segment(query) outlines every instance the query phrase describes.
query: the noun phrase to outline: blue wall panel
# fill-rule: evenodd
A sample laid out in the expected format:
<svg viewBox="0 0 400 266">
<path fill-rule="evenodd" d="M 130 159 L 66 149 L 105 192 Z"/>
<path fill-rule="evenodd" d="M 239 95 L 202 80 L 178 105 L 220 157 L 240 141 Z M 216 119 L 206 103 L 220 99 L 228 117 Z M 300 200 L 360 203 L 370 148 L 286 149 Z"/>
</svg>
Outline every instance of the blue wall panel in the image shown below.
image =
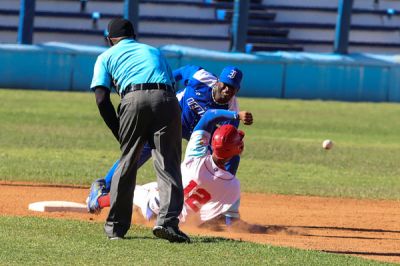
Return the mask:
<svg viewBox="0 0 400 266">
<path fill-rule="evenodd" d="M 400 102 L 400 66 L 395 66 L 397 67 L 392 67 L 390 70 L 389 88 L 388 95 L 388 101 L 393 102 Z"/>
<path fill-rule="evenodd" d="M 170 66 L 172 70 L 179 68 L 181 65 L 182 67 L 181 61 L 181 57 L 180 53 L 176 52 L 165 51 L 164 49 L 163 53 L 164 55 L 167 59 Z"/>
<path fill-rule="evenodd" d="M 372 101 L 377 102 L 384 101 L 388 101 L 389 82 L 390 76 L 390 68 L 388 67 L 368 66 L 360 67 L 359 86 L 357 89 L 358 96 L 356 101 Z"/>
<path fill-rule="evenodd" d="M 243 65 L 238 64 L 239 68 L 243 69 L 244 76 L 242 85 L 243 89 L 239 92 L 239 96 L 254 97 L 264 97 L 281 98 L 282 94 L 284 71 L 284 64 L 274 63 L 258 62 L 253 64 L 250 63 Z"/>
<path fill-rule="evenodd" d="M 284 98 L 313 99 L 337 100 L 348 101 L 383 101 L 387 100 L 388 81 L 390 69 L 383 67 L 344 65 L 339 65 L 329 64 L 325 65 L 313 64 L 304 64 L 295 63 L 287 65 L 285 84 L 286 84 Z"/>
<path fill-rule="evenodd" d="M 15 50 L 11 49 L 0 49 L 0 60 L 2 63 L 0 64 L 1 82 L 1 87 L 6 88 L 24 88 L 50 90 L 69 90 L 70 88 L 72 66 L 69 54 L 50 52 L 40 48 L 29 47 Z"/>
<path fill-rule="evenodd" d="M 78 45 L 65 43 L 53 42 L 44 44 L 40 46 L 50 52 L 57 53 L 62 53 L 70 57 L 70 66 L 71 64 L 70 73 L 71 80 L 69 90 L 76 91 L 88 91 L 90 86 L 91 80 L 93 73 L 94 65 L 98 55 L 107 49 L 102 47 L 83 45 Z"/>
<path fill-rule="evenodd" d="M 383 101 L 400 102 L 400 58 L 393 56 L 362 54 L 343 56 L 327 54 L 295 53 L 282 52 L 253 54 L 229 53 L 196 49 L 182 46 L 171 45 L 160 48 L 168 59 L 172 69 L 188 64 L 194 64 L 199 65 L 218 75 L 226 65 L 236 65 L 243 71 L 244 77 L 239 95 L 246 97 L 261 97 L 358 101 Z M 41 89 L 52 90 L 89 91 L 95 61 L 97 57 L 106 48 L 60 43 L 49 43 L 38 46 L 18 45 L 0 45 L 1 74 L 0 87 L 9 88 Z"/>
<path fill-rule="evenodd" d="M 72 59 L 74 66 L 73 68 L 71 90 L 83 91 L 87 90 L 88 91 L 90 90 L 91 78 L 92 80 L 94 66 L 97 56 L 90 54 L 78 54 L 74 56 L 73 55 Z"/>
<path fill-rule="evenodd" d="M 295 64 L 288 64 L 286 70 L 286 76 L 285 83 L 286 85 L 284 97 L 289 98 L 314 99 L 325 99 L 340 100 L 353 98 L 348 88 L 358 86 L 354 80 L 345 80 L 345 76 L 357 75 L 357 69 L 353 69 L 350 67 L 346 68 L 339 66 L 321 65 L 293 63 Z"/>
</svg>

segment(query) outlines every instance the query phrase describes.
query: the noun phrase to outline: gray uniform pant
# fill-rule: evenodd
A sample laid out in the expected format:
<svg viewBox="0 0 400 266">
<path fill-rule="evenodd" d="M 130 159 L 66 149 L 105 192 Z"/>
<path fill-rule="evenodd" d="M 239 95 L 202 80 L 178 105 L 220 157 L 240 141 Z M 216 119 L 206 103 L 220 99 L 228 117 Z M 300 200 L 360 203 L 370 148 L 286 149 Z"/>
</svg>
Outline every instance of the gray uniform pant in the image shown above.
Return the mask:
<svg viewBox="0 0 400 266">
<path fill-rule="evenodd" d="M 157 221 L 157 225 L 168 226 L 178 226 L 178 218 L 183 208 L 183 192 L 180 166 L 181 160 L 181 112 L 175 93 L 162 90 L 138 90 L 128 94 L 122 99 L 119 114 L 119 132 L 121 155 L 120 162 L 112 178 L 110 194 L 110 210 L 104 227 L 107 237 L 124 236 L 129 229 L 131 224 L 134 190 L 136 182 L 137 164 L 139 157 L 145 143 L 149 142 L 153 149 L 152 152 L 153 162 L 157 177 L 158 186 L 160 194 L 160 211 Z"/>
</svg>

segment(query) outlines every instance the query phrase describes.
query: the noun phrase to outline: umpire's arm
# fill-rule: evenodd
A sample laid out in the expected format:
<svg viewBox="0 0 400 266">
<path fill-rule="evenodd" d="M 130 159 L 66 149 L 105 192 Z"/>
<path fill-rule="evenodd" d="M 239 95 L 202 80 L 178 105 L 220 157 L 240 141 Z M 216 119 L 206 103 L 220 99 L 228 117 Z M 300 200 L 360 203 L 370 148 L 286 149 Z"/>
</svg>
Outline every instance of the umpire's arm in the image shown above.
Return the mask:
<svg viewBox="0 0 400 266">
<path fill-rule="evenodd" d="M 110 98 L 110 92 L 108 88 L 101 86 L 97 86 L 93 89 L 95 90 L 95 95 L 96 101 L 100 114 L 107 125 L 110 129 L 117 140 L 119 143 L 119 121 L 113 105 Z"/>
</svg>

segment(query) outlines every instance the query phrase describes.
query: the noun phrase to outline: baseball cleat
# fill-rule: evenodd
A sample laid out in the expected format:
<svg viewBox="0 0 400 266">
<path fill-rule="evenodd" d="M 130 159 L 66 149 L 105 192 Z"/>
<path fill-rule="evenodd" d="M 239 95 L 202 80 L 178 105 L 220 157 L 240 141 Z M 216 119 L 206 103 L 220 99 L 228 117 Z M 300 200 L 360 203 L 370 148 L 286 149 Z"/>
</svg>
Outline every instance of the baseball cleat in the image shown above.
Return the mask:
<svg viewBox="0 0 400 266">
<path fill-rule="evenodd" d="M 171 226 L 165 226 L 167 227 L 161 226 L 155 226 L 153 229 L 153 233 L 156 237 L 168 240 L 169 242 L 184 243 L 190 243 L 190 239 L 186 234 L 179 230 L 180 229 L 176 226 L 177 227 Z"/>
<path fill-rule="evenodd" d="M 105 194 L 105 180 L 103 179 L 98 179 L 92 183 L 90 190 L 89 196 L 87 200 L 87 209 L 89 213 L 98 214 L 102 211 L 101 210 L 98 200 L 99 197 Z"/>
</svg>

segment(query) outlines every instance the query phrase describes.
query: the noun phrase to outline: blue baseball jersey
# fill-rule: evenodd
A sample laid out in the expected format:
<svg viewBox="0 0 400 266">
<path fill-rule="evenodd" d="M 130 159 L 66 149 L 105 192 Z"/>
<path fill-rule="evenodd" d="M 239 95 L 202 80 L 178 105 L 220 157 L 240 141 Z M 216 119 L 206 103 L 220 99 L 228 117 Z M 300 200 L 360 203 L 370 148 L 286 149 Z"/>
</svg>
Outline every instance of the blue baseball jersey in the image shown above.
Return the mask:
<svg viewBox="0 0 400 266">
<path fill-rule="evenodd" d="M 177 82 L 183 80 L 186 85 L 184 89 L 178 92 L 177 95 L 182 112 L 182 137 L 189 140 L 192 133 L 195 127 L 201 118 L 208 109 L 223 109 L 238 112 L 239 110 L 236 97 L 234 96 L 228 104 L 220 104 L 214 101 L 212 93 L 212 89 L 216 85 L 218 78 L 213 74 L 198 66 L 189 65 L 174 71 L 174 77 Z M 238 121 L 234 121 L 230 123 L 237 127 L 238 125 Z"/>
<path fill-rule="evenodd" d="M 173 75 L 176 82 L 181 82 L 185 88 L 187 86 L 189 81 L 196 72 L 204 68 L 194 65 L 186 65 L 173 71 Z"/>
</svg>

